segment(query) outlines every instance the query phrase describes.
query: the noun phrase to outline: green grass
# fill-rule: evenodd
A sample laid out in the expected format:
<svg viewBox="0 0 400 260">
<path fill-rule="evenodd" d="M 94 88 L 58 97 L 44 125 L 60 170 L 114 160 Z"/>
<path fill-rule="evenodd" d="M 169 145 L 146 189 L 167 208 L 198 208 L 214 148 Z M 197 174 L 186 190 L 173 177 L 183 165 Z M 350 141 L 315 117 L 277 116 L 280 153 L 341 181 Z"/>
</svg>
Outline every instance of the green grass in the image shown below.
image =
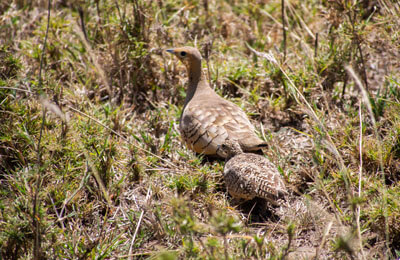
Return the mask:
<svg viewBox="0 0 400 260">
<path fill-rule="evenodd" d="M 33 259 L 36 240 L 34 220 L 39 222 L 42 257 L 53 259 L 126 259 L 130 257 L 134 259 L 312 259 L 394 259 L 400 257 L 400 162 L 400 118 L 399 5 L 393 1 L 322 1 L 285 0 L 286 45 L 283 43 L 281 1 L 256 2 L 246 1 L 121 1 L 89 1 L 78 6 L 53 2 L 42 71 L 43 85 L 39 84 L 40 61 L 47 24 L 47 9 L 44 3 L 0 4 L 0 203 L 0 251 L 2 259 Z M 238 203 L 227 194 L 222 177 L 224 161 L 211 161 L 188 150 L 181 141 L 178 127 L 187 81 L 184 66 L 163 50 L 180 45 L 197 46 L 203 55 L 206 46 L 211 46 L 211 52 L 203 67 L 217 93 L 239 105 L 249 116 L 259 132 L 270 144 L 265 154 L 277 167 L 296 194 L 278 208 L 266 209 L 264 204 Z M 246 44 L 258 51 L 273 54 L 277 64 L 256 55 L 247 48 Z M 356 80 L 346 69 L 347 64 L 352 66 L 368 95 L 364 97 Z M 82 30 L 80 8 L 83 12 L 87 41 Z M 35 193 L 38 197 L 36 217 L 33 213 Z M 38 162 L 38 143 L 40 139 L 40 157 Z"/>
</svg>

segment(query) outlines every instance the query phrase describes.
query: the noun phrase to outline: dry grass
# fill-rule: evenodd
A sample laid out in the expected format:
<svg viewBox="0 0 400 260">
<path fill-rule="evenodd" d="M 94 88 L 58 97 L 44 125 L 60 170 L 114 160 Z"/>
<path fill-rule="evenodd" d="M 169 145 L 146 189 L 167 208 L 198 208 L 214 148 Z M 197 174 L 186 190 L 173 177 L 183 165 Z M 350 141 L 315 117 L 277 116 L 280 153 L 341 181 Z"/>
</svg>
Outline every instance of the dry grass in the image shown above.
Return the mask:
<svg viewBox="0 0 400 260">
<path fill-rule="evenodd" d="M 47 1 L 2 3 L 0 9 L 0 248 L 3 259 L 31 259 L 38 255 L 51 259 L 143 259 L 185 259 L 189 258 L 224 259 L 347 259 L 400 258 L 400 102 L 399 4 L 390 0 L 336 1 L 285 1 L 285 11 L 282 17 L 281 1 L 134 1 L 53 2 L 46 51 L 42 52 L 47 23 Z M 244 203 L 233 201 L 226 192 L 221 174 L 224 162 L 209 160 L 191 152 L 179 141 L 178 120 L 185 94 L 186 75 L 182 65 L 163 51 L 169 46 L 192 45 L 199 48 L 206 59 L 203 66 L 210 82 L 217 92 L 242 107 L 270 145 L 265 154 L 276 164 L 294 194 L 278 208 L 269 207 L 257 200 Z M 43 84 L 38 84 L 41 59 Z M 34 215 L 35 194 L 37 194 L 37 211 Z M 284 41 L 282 24 L 286 25 Z"/>
</svg>

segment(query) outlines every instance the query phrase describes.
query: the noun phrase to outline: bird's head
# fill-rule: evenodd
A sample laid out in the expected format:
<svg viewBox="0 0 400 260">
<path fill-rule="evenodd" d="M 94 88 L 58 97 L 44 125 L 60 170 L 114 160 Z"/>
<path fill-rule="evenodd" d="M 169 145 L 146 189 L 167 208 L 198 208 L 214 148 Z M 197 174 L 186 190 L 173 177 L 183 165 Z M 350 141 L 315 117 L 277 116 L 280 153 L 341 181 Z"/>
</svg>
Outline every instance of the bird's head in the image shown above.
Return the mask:
<svg viewBox="0 0 400 260">
<path fill-rule="evenodd" d="M 177 58 L 189 68 L 195 64 L 201 64 L 201 60 L 202 58 L 200 53 L 197 49 L 193 47 L 185 46 L 186 47 L 181 47 L 169 49 L 165 50 L 168 52 L 175 55 Z"/>
<path fill-rule="evenodd" d="M 243 153 L 243 152 L 240 145 L 237 140 L 226 139 L 222 145 L 220 145 L 220 149 L 223 153 L 227 155 L 227 157 L 226 157 L 228 160 L 233 157 L 239 154 Z"/>
</svg>

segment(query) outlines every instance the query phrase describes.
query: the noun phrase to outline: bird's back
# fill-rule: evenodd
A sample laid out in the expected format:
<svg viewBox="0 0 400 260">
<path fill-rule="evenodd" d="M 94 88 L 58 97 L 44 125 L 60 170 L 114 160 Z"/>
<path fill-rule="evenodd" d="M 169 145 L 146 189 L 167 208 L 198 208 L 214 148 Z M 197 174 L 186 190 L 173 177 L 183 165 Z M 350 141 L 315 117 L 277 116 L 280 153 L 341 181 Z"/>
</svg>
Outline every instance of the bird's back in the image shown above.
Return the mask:
<svg viewBox="0 0 400 260">
<path fill-rule="evenodd" d="M 215 154 L 221 157 L 225 158 L 224 154 L 218 152 L 218 148 L 227 138 L 238 141 L 244 151 L 250 151 L 259 150 L 261 146 L 265 145 L 264 141 L 259 138 L 255 133 L 255 128 L 250 122 L 245 113 L 236 105 L 229 101 L 222 98 L 212 90 L 198 93 L 185 105 L 182 115 L 180 125 L 181 135 L 189 147 L 199 153 L 207 154 L 211 155 Z"/>
<path fill-rule="evenodd" d="M 281 176 L 275 165 L 266 158 L 260 155 L 248 153 L 244 153 L 235 156 L 226 163 L 224 169 L 224 179 L 229 193 L 234 197 L 248 200 L 253 198 L 258 197 L 272 201 L 276 200 L 287 192 L 285 185 Z"/>
</svg>

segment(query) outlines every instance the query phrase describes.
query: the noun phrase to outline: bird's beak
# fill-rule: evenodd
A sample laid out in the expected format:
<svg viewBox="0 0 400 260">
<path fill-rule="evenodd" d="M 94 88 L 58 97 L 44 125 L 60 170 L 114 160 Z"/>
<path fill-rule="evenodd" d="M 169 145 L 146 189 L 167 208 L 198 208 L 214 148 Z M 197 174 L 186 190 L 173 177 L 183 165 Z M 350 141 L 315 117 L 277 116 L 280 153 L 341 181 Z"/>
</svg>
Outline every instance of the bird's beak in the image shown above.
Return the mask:
<svg viewBox="0 0 400 260">
<path fill-rule="evenodd" d="M 173 54 L 174 53 L 174 49 L 168 49 L 165 51 Z"/>
</svg>

